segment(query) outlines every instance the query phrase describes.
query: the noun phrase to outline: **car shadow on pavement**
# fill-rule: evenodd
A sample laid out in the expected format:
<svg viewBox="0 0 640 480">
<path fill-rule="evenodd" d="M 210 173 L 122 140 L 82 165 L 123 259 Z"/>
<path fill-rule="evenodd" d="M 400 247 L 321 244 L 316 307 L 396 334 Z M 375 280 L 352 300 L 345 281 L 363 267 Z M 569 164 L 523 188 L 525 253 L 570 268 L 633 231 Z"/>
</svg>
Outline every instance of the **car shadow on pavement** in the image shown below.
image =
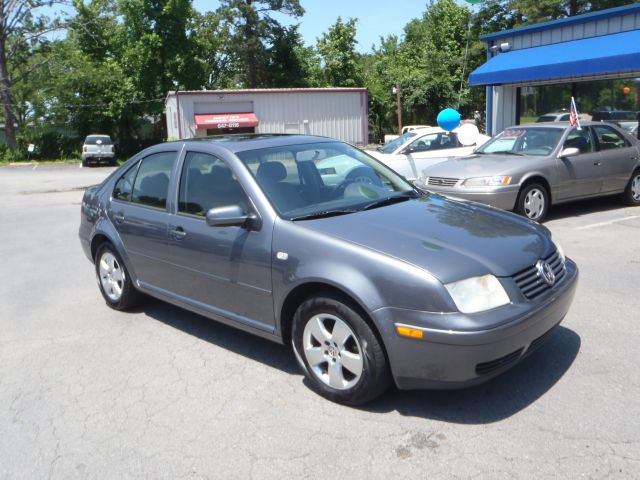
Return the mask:
<svg viewBox="0 0 640 480">
<path fill-rule="evenodd" d="M 560 204 L 551 206 L 545 221 L 548 221 L 570 217 L 577 217 L 600 212 L 604 212 L 623 209 L 627 207 L 620 195 L 609 196 L 584 200 Z"/>
<path fill-rule="evenodd" d="M 465 424 L 480 424 L 496 422 L 509 417 L 524 409 L 542 396 L 559 381 L 573 363 L 580 349 L 581 339 L 575 332 L 560 325 L 553 336 L 533 354 L 505 373 L 480 386 L 459 390 L 433 391 L 401 391 L 393 387 L 380 398 L 369 404 L 356 408 L 373 413 L 385 413 L 395 410 L 402 415 Z M 308 381 L 301 373 L 290 347 L 284 346 L 223 324 L 159 300 L 148 298 L 140 307 L 130 311 L 134 313 L 142 313 L 171 327 L 237 354 L 292 375 L 300 375 L 302 382 L 310 388 Z"/>
<path fill-rule="evenodd" d="M 578 354 L 581 344 L 580 336 L 566 327 L 560 326 L 548 341 L 518 365 L 488 382 L 475 387 L 459 390 L 431 391 L 401 391 L 393 389 L 376 401 L 362 408 L 372 412 L 383 412 L 396 411 L 402 415 L 418 417 L 463 424 L 483 424 L 496 422 L 509 417 L 524 409 L 541 397 L 558 382 L 571 366 Z"/>
<path fill-rule="evenodd" d="M 227 350 L 290 374 L 297 374 L 301 373 L 290 348 L 257 336 L 226 325 L 156 299 L 147 298 L 140 307 L 131 311 L 132 313 L 141 312 L 171 327 Z"/>
</svg>

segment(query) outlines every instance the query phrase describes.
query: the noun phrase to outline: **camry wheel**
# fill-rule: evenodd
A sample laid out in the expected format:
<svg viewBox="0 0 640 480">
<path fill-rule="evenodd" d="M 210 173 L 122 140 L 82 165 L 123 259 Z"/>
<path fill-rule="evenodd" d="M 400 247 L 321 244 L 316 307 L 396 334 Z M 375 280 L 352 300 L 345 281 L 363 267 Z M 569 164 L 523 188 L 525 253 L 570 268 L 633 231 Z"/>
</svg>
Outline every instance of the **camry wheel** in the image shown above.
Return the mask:
<svg viewBox="0 0 640 480">
<path fill-rule="evenodd" d="M 96 274 L 100 290 L 107 304 L 111 307 L 118 310 L 124 310 L 132 307 L 139 302 L 140 294 L 135 288 L 122 261 L 111 244 L 105 243 L 98 250 L 95 261 Z"/>
<path fill-rule="evenodd" d="M 627 204 L 632 205 L 640 205 L 640 169 L 637 169 L 632 175 L 625 189 L 624 195 L 624 199 Z"/>
<path fill-rule="evenodd" d="M 304 302 L 298 309 L 295 315 L 292 334 L 294 347 L 297 358 L 315 390 L 326 398 L 342 404 L 355 405 L 370 401 L 385 391 L 390 382 L 386 358 L 382 347 L 371 327 L 361 316 L 350 301 L 328 294 L 313 297 Z"/>
<path fill-rule="evenodd" d="M 524 188 L 520 193 L 517 204 L 517 213 L 530 219 L 538 222 L 542 222 L 546 216 L 549 204 L 549 196 L 545 187 L 535 183 L 525 186 Z"/>
</svg>

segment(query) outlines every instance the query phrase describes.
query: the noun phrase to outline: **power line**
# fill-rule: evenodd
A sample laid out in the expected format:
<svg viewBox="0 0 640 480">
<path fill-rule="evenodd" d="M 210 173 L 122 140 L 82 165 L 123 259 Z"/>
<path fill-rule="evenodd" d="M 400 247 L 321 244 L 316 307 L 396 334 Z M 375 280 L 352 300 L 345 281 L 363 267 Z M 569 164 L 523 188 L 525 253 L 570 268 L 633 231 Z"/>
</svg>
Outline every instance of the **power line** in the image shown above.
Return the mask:
<svg viewBox="0 0 640 480">
<path fill-rule="evenodd" d="M 88 107 L 106 107 L 112 105 L 108 103 L 96 104 L 62 104 L 56 103 L 55 106 L 58 107 L 67 107 L 71 108 Z M 132 100 L 127 103 L 131 104 L 137 104 L 150 103 L 163 101 L 166 99 L 163 97 L 154 99 L 146 100 Z M 24 103 L 0 103 L 0 106 L 6 106 L 23 107 L 27 105 Z"/>
</svg>

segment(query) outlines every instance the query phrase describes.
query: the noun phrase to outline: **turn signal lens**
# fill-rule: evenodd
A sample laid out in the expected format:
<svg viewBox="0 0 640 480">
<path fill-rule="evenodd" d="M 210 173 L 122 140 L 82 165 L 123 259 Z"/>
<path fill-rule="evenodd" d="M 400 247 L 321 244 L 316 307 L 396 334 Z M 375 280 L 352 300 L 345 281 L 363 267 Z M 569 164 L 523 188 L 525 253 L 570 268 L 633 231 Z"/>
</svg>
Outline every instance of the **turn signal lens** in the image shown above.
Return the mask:
<svg viewBox="0 0 640 480">
<path fill-rule="evenodd" d="M 425 333 L 421 330 L 403 326 L 396 326 L 396 332 L 401 336 L 417 339 L 423 339 Z"/>
</svg>

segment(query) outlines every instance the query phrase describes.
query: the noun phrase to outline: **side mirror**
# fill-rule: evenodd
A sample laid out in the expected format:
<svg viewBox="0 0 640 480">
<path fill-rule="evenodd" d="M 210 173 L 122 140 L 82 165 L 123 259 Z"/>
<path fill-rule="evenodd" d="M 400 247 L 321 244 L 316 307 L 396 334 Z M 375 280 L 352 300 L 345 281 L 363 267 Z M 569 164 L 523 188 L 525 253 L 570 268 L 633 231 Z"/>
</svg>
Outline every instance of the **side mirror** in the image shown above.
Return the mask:
<svg viewBox="0 0 640 480">
<path fill-rule="evenodd" d="M 208 226 L 215 227 L 237 226 L 244 227 L 248 225 L 253 220 L 258 217 L 254 214 L 246 214 L 239 205 L 230 205 L 208 209 L 206 216 L 206 222 Z"/>
<path fill-rule="evenodd" d="M 407 147 L 400 152 L 400 153 L 404 155 L 406 155 L 414 152 L 415 150 L 416 149 L 409 147 Z"/>
<path fill-rule="evenodd" d="M 579 149 L 574 147 L 569 147 L 571 148 L 566 148 L 562 150 L 560 154 L 560 158 L 566 158 L 576 156 L 580 154 L 580 150 Z"/>
</svg>

